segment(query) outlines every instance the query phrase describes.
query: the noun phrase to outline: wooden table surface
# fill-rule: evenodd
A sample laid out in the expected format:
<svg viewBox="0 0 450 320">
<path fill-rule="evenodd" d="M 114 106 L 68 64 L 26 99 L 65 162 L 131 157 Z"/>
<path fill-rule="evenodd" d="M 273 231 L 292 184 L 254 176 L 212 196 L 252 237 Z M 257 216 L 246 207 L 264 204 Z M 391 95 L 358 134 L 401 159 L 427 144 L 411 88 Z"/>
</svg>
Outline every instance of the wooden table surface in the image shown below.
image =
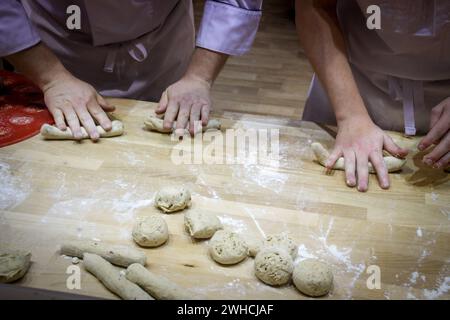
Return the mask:
<svg viewBox="0 0 450 320">
<path fill-rule="evenodd" d="M 100 142 L 44 141 L 38 136 L 23 142 L 0 149 L 0 245 L 31 250 L 33 263 L 27 275 L 16 285 L 110 298 L 116 298 L 81 267 L 81 290 L 68 290 L 66 269 L 71 263 L 70 259 L 59 255 L 58 248 L 63 241 L 78 238 L 97 239 L 114 243 L 134 245 L 130 233 L 136 217 L 160 212 L 153 207 L 153 196 L 160 187 L 171 184 L 182 184 L 191 189 L 193 196 L 192 210 L 203 207 L 218 215 L 225 226 L 247 237 L 261 239 L 264 235 L 287 231 L 299 244 L 299 259 L 317 257 L 331 264 L 335 277 L 334 288 L 328 299 L 415 299 L 450 299 L 450 176 L 442 171 L 426 169 L 420 162 L 420 155 L 413 151 L 402 173 L 391 175 L 392 188 L 388 191 L 379 189 L 375 176 L 371 176 L 369 193 L 361 193 L 345 186 L 342 172 L 325 173 L 324 169 L 312 161 L 313 156 L 308 144 L 316 140 L 332 147 L 332 137 L 316 125 L 278 118 L 232 113 L 217 114 L 225 128 L 279 129 L 280 162 L 249 164 L 174 164 L 170 158 L 175 146 L 181 145 L 168 136 L 143 130 L 143 119 L 155 108 L 154 104 L 129 100 L 110 99 L 119 108 L 114 115 L 124 122 L 126 133 L 121 137 L 104 139 Z M 276 288 L 266 286 L 255 278 L 251 257 L 239 265 L 224 267 L 213 262 L 207 253 L 207 241 L 193 241 L 183 229 L 183 212 L 165 216 L 171 234 L 168 243 L 156 249 L 144 249 L 148 257 L 148 268 L 199 294 L 218 299 L 305 299 L 292 285 Z M 377 265 L 381 272 L 381 289 L 367 289 L 367 267 Z M 405 140 L 405 144 L 414 145 L 415 140 Z"/>
</svg>

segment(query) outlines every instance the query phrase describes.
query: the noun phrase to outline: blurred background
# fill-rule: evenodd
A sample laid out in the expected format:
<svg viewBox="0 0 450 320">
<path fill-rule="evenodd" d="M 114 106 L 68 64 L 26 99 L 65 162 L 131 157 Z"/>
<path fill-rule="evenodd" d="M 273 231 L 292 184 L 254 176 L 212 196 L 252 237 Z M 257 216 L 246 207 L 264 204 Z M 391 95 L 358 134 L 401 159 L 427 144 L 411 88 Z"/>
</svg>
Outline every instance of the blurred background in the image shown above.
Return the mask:
<svg viewBox="0 0 450 320">
<path fill-rule="evenodd" d="M 256 38 L 250 53 L 239 57 L 231 57 L 220 74 L 212 90 L 214 103 L 212 112 L 219 113 L 228 111 L 280 116 L 297 119 L 301 118 L 306 97 L 313 72 L 299 43 L 295 28 L 294 0 L 264 0 L 262 18 Z M 194 0 L 194 7 L 196 26 L 200 23 L 203 10 L 204 0 Z"/>
</svg>

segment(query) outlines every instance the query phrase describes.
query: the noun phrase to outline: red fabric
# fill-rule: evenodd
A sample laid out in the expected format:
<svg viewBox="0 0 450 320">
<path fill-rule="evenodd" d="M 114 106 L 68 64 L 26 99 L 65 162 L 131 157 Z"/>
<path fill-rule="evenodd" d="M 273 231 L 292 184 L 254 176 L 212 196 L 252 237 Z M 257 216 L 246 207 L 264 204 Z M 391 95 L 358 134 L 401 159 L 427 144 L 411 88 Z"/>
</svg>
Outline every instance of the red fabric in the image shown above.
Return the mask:
<svg viewBox="0 0 450 320">
<path fill-rule="evenodd" d="M 27 139 L 39 133 L 41 126 L 45 123 L 53 124 L 53 118 L 45 105 L 42 91 L 28 79 L 21 75 L 11 72 L 0 70 L 0 77 L 3 78 L 3 89 L 0 93 L 0 147 L 10 145 Z"/>
</svg>

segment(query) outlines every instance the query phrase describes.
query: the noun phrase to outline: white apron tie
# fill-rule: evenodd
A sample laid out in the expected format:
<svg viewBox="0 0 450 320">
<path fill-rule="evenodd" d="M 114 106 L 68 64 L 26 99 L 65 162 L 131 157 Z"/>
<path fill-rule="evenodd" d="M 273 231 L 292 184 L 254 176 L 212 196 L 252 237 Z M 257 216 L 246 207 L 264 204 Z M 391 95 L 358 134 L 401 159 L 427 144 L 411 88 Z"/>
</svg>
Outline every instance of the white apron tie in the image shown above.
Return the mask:
<svg viewBox="0 0 450 320">
<path fill-rule="evenodd" d="M 419 107 L 419 110 L 423 110 L 424 104 L 424 100 L 423 81 L 418 81 L 398 78 L 390 76 L 388 77 L 389 93 L 390 96 L 397 101 L 402 101 L 403 105 L 404 127 L 405 135 L 412 136 L 416 135 L 415 117 L 414 112 L 415 106 Z"/>
</svg>

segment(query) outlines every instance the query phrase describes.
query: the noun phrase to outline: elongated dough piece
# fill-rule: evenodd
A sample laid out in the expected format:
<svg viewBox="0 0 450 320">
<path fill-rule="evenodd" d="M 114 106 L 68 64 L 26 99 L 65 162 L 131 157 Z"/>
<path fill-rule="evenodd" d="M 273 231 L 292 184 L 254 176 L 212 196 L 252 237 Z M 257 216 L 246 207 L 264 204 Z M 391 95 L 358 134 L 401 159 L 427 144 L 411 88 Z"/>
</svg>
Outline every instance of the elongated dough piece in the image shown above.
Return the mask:
<svg viewBox="0 0 450 320">
<path fill-rule="evenodd" d="M 126 276 L 128 280 L 138 285 L 148 293 L 154 298 L 160 300 L 189 300 L 194 299 L 194 295 L 186 289 L 182 288 L 165 278 L 155 274 L 150 271 L 139 264 L 132 264 L 127 268 L 126 272 Z"/>
<path fill-rule="evenodd" d="M 163 126 L 163 119 L 161 119 L 153 115 L 151 115 L 143 122 L 147 130 L 163 133 L 171 133 L 176 127 L 176 122 L 173 123 L 173 127 L 170 129 L 165 129 Z M 213 129 L 220 130 L 221 126 L 221 122 L 219 120 L 215 119 L 211 119 L 206 126 L 203 127 L 202 130 L 204 133 L 206 130 Z"/>
<path fill-rule="evenodd" d="M 404 165 L 406 164 L 406 160 L 390 156 L 383 157 L 385 162 L 388 172 L 395 172 L 401 170 Z M 321 165 L 325 167 L 325 163 L 329 156 L 329 152 L 319 143 L 311 143 L 311 147 L 314 153 L 317 160 Z M 343 156 L 336 161 L 333 169 L 338 170 L 345 170 L 345 165 Z M 377 173 L 373 166 L 370 162 L 368 163 L 369 173 Z"/>
<path fill-rule="evenodd" d="M 134 263 L 138 263 L 144 265 L 146 264 L 146 256 L 143 252 L 132 247 L 120 245 L 113 245 L 99 241 L 87 240 L 77 240 L 65 243 L 61 247 L 61 254 L 62 254 L 74 257 L 82 258 L 84 253 L 90 253 L 99 255 L 108 261 L 116 265 L 126 267 Z"/>
<path fill-rule="evenodd" d="M 63 131 L 56 127 L 48 124 L 43 124 L 40 130 L 42 137 L 48 140 L 75 140 L 75 139 L 70 128 L 68 128 L 64 131 Z M 112 123 L 112 128 L 110 131 L 106 131 L 100 126 L 96 127 L 99 134 L 101 138 L 109 137 L 113 137 L 122 135 L 124 131 L 122 122 L 115 119 Z M 89 139 L 89 136 L 87 132 L 84 127 L 81 127 L 82 139 Z"/>
<path fill-rule="evenodd" d="M 144 291 L 140 287 L 126 279 L 126 276 L 122 274 L 107 261 L 98 255 L 94 254 L 86 253 L 83 256 L 84 265 L 85 269 L 96 277 L 109 290 L 120 297 L 125 300 L 155 300 Z"/>
</svg>

